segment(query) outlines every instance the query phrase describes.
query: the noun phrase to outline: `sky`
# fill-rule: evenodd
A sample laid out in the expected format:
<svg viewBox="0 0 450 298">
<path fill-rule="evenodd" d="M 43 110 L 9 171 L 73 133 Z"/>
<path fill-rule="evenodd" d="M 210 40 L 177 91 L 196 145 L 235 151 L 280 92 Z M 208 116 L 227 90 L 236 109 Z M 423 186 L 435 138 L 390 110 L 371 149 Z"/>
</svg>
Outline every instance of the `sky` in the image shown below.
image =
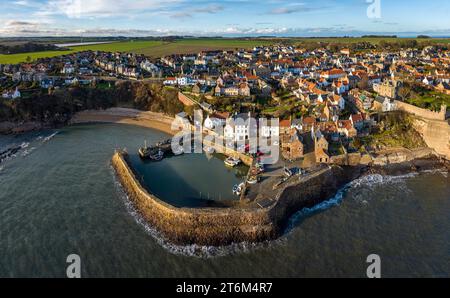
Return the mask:
<svg viewBox="0 0 450 298">
<path fill-rule="evenodd" d="M 57 36 L 156 36 L 179 35 L 210 36 L 335 36 L 359 36 L 365 34 L 395 34 L 401 36 L 414 36 L 418 34 L 425 34 L 433 36 L 450 36 L 450 1 L 446 0 L 302 0 L 295 1 L 283 0 L 223 0 L 217 1 L 195 0 L 8 0 L 0 0 L 0 37 Z"/>
</svg>

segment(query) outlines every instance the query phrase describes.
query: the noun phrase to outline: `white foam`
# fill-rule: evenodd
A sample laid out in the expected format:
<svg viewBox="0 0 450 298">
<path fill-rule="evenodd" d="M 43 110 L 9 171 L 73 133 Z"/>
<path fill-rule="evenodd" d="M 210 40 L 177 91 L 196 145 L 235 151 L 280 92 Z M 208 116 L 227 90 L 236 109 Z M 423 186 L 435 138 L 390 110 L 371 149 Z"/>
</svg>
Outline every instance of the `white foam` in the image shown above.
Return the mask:
<svg viewBox="0 0 450 298">
<path fill-rule="evenodd" d="M 59 134 L 59 131 L 58 131 L 54 133 L 49 136 L 48 136 L 44 138 L 43 139 L 43 143 L 47 142 L 54 138 L 55 136 Z"/>
<path fill-rule="evenodd" d="M 394 176 L 385 176 L 378 174 L 368 175 L 352 181 L 341 188 L 337 192 L 333 197 L 323 202 L 318 204 L 311 208 L 305 208 L 297 212 L 290 218 L 286 229 L 286 233 L 292 231 L 303 218 L 310 216 L 318 212 L 324 211 L 341 204 L 345 195 L 349 191 L 355 192 L 355 200 L 365 206 L 366 206 L 370 203 L 368 198 L 371 198 L 366 193 L 362 193 L 362 195 L 358 197 L 357 193 L 365 190 L 370 191 L 375 191 L 377 187 L 384 185 L 394 185 L 406 193 L 410 191 L 405 182 L 409 179 L 417 176 L 419 173 L 407 173 L 409 174 Z"/>
<path fill-rule="evenodd" d="M 35 149 L 36 151 L 36 147 L 31 147 L 30 149 L 26 149 L 22 154 L 22 157 L 26 157 L 31 154 Z"/>
</svg>

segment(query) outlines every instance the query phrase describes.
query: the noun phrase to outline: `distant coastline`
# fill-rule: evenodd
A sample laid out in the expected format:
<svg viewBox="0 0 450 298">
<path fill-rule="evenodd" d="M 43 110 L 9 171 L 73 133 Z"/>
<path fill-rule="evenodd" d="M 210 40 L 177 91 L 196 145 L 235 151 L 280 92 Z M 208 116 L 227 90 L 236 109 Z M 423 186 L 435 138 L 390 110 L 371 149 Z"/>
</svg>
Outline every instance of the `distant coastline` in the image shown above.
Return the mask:
<svg viewBox="0 0 450 298">
<path fill-rule="evenodd" d="M 108 44 L 113 43 L 118 41 L 99 41 L 97 42 L 85 42 L 73 43 L 57 44 L 53 44 L 57 47 L 62 48 L 69 47 L 82 46 L 93 45 L 104 44 Z"/>
</svg>

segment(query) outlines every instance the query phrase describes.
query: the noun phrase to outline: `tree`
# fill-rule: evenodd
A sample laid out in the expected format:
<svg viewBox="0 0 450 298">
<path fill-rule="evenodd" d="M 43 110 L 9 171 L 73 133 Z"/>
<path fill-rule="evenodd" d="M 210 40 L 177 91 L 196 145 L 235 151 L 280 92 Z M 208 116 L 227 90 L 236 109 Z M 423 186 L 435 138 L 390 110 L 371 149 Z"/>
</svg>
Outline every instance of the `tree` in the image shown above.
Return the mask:
<svg viewBox="0 0 450 298">
<path fill-rule="evenodd" d="M 401 87 L 400 87 L 398 91 L 398 96 L 404 101 L 409 98 L 410 98 L 412 91 L 410 87 L 405 85 Z"/>
<path fill-rule="evenodd" d="M 364 90 L 368 89 L 369 85 L 369 81 L 368 76 L 363 76 L 361 79 L 361 80 L 357 85 L 359 89 Z"/>
</svg>

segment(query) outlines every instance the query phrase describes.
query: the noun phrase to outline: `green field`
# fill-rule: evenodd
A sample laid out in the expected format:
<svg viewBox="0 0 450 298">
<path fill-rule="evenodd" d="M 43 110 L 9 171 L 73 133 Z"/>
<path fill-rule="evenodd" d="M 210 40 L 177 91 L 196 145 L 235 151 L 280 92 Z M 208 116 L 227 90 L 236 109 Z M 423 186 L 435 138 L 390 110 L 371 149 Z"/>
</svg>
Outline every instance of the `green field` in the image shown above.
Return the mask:
<svg viewBox="0 0 450 298">
<path fill-rule="evenodd" d="M 382 41 L 389 42 L 404 42 L 410 40 L 416 40 L 419 42 L 450 44 L 450 39 L 436 39 L 378 38 L 368 37 L 366 38 L 289 38 L 263 39 L 227 39 L 215 38 L 182 39 L 171 42 L 155 41 L 136 41 L 116 42 L 105 44 L 90 45 L 73 47 L 69 50 L 65 51 L 53 51 L 6 55 L 0 55 L 0 64 L 15 64 L 27 61 L 28 56 L 33 60 L 41 58 L 58 56 L 86 50 L 96 50 L 110 52 L 129 52 L 146 55 L 152 57 L 159 57 L 174 54 L 182 54 L 197 53 L 203 50 L 229 50 L 239 48 L 251 48 L 255 46 L 265 46 L 280 42 L 296 44 L 313 43 L 319 43 L 350 44 L 362 42 L 367 42 L 377 44 Z"/>
<path fill-rule="evenodd" d="M 274 41 L 270 40 L 261 40 L 253 39 L 249 40 L 239 39 L 185 39 L 149 48 L 137 50 L 136 53 L 142 54 L 153 57 L 158 57 L 175 54 L 186 54 L 197 53 L 206 50 L 230 50 L 240 48 L 248 49 L 257 46 L 265 46 L 274 44 Z"/>
<path fill-rule="evenodd" d="M 73 47 L 69 50 L 65 51 L 53 51 L 29 53 L 6 55 L 0 55 L 0 64 L 15 64 L 27 61 L 28 56 L 33 60 L 41 58 L 52 57 L 69 54 L 76 52 L 89 50 L 111 52 L 129 52 L 148 55 L 146 56 L 157 57 L 174 54 L 189 53 L 196 53 L 203 50 L 220 50 L 240 48 L 251 48 L 258 45 L 271 45 L 273 42 L 266 40 L 252 40 L 230 39 L 185 39 L 172 42 L 152 41 L 122 42 L 118 42 L 106 44 L 89 45 Z"/>
<path fill-rule="evenodd" d="M 450 39 L 434 38 L 427 39 L 411 38 L 386 38 L 366 37 L 350 38 L 340 37 L 337 38 L 297 38 L 285 39 L 295 43 L 312 43 L 314 42 L 342 44 L 353 44 L 357 43 L 366 42 L 374 44 L 378 44 L 382 41 L 391 43 L 394 42 L 404 42 L 414 40 L 418 41 L 420 43 L 424 42 L 438 44 L 450 44 Z"/>
<path fill-rule="evenodd" d="M 82 51 L 91 50 L 95 51 L 122 52 L 133 52 L 145 49 L 149 49 L 153 47 L 162 45 L 164 42 L 156 41 L 141 41 L 135 42 L 129 41 L 131 42 L 116 42 L 107 44 L 103 44 L 80 46 L 73 47 L 69 50 L 65 51 L 50 51 L 42 52 L 26 53 L 7 55 L 0 55 L 0 64 L 15 64 L 23 62 L 26 62 L 28 57 L 34 60 L 41 58 L 48 58 L 63 55 L 69 54 Z"/>
</svg>

